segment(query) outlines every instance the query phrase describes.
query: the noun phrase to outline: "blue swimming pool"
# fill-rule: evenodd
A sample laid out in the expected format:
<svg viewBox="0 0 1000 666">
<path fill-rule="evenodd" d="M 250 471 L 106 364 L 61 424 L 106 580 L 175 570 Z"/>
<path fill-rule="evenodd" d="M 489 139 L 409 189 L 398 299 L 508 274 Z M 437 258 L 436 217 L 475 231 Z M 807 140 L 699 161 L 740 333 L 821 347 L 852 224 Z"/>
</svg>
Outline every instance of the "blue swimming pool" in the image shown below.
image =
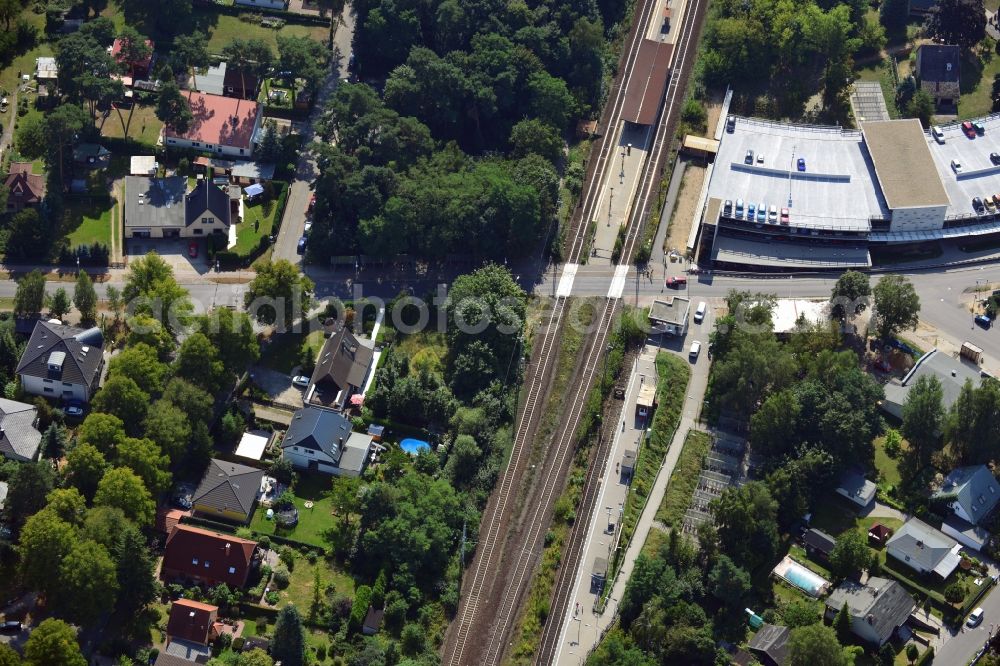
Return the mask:
<svg viewBox="0 0 1000 666">
<path fill-rule="evenodd" d="M 413 438 L 405 438 L 400 443 L 401 449 L 411 455 L 417 455 L 422 450 L 426 450 L 430 448 L 429 442 Z"/>
<path fill-rule="evenodd" d="M 823 578 L 787 556 L 772 570 L 776 575 L 813 597 L 819 597 L 830 583 Z"/>
</svg>

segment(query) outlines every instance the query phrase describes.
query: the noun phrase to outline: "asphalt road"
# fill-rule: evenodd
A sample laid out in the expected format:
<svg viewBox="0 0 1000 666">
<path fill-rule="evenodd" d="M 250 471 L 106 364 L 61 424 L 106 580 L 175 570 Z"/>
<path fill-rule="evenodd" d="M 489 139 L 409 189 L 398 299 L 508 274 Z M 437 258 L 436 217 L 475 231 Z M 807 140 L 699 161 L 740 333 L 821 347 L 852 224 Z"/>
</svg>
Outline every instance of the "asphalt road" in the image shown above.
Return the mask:
<svg viewBox="0 0 1000 666">
<path fill-rule="evenodd" d="M 949 665 L 953 664 L 960 665 L 968 663 L 986 642 L 989 636 L 990 632 L 1000 627 L 1000 594 L 995 586 L 980 605 L 985 611 L 983 622 L 977 628 L 969 629 L 963 625 L 962 630 L 956 632 L 936 651 L 934 662 Z"/>
<path fill-rule="evenodd" d="M 273 259 L 285 259 L 300 265 L 303 258 L 297 252 L 297 243 L 303 234 L 306 211 L 312 192 L 312 183 L 317 177 L 316 163 L 312 151 L 307 148 L 301 154 L 296 167 L 296 176 L 290 188 L 281 225 L 272 255 Z M 342 78 L 347 77 L 347 65 L 354 33 L 354 16 L 350 6 L 346 4 L 334 35 L 330 70 L 326 80 L 320 89 L 309 121 L 301 130 L 304 143 L 307 147 L 315 139 L 314 126 L 323 111 L 327 99 Z"/>
</svg>

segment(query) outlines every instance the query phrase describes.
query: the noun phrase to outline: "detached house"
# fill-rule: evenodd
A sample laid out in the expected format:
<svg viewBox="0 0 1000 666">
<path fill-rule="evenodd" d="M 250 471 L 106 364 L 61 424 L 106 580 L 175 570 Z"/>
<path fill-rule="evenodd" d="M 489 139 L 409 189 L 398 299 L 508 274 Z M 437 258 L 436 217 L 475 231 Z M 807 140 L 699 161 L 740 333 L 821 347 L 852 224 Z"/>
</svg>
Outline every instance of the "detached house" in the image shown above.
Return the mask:
<svg viewBox="0 0 1000 666">
<path fill-rule="evenodd" d="M 189 148 L 227 156 L 251 156 L 258 140 L 263 116 L 261 106 L 256 102 L 236 98 L 190 91 L 187 98 L 194 119 L 186 132 L 179 132 L 169 126 L 164 129 L 164 142 L 168 147 Z"/>
<path fill-rule="evenodd" d="M 46 191 L 45 175 L 37 175 L 32 173 L 32 166 L 30 162 L 12 162 L 7 176 L 4 181 L 4 186 L 9 192 L 6 208 L 8 212 L 18 212 L 27 207 L 33 207 L 39 205 L 45 197 Z"/>
<path fill-rule="evenodd" d="M 88 402 L 97 389 L 103 366 L 103 333 L 96 327 L 87 330 L 38 320 L 16 369 L 24 391 L 29 394 L 67 401 Z"/>
<path fill-rule="evenodd" d="M 916 73 L 920 89 L 925 91 L 932 96 L 936 104 L 949 106 L 957 102 L 960 96 L 960 48 L 956 45 L 925 44 L 918 47 L 916 59 Z"/>
<path fill-rule="evenodd" d="M 222 460 L 212 459 L 203 477 L 192 498 L 192 510 L 208 518 L 224 520 L 244 524 L 249 521 L 257 502 L 264 474 L 264 470 Z"/>
<path fill-rule="evenodd" d="M 1000 500 L 1000 485 L 990 470 L 984 465 L 955 468 L 944 480 L 940 488 L 932 495 L 932 499 L 948 502 L 954 514 L 963 520 L 976 525 L 990 514 Z"/>
<path fill-rule="evenodd" d="M 917 518 L 910 518 L 886 543 L 886 553 L 920 574 L 934 574 L 943 580 L 949 577 L 958 565 L 961 559 L 960 553 L 961 547 L 956 541 Z"/>
<path fill-rule="evenodd" d="M 25 462 L 34 461 L 38 456 L 41 439 L 41 434 L 36 428 L 38 419 L 36 406 L 0 398 L 0 454 L 10 460 Z"/>
<path fill-rule="evenodd" d="M 214 629 L 218 616 L 218 607 L 186 599 L 177 599 L 171 606 L 166 629 L 167 641 L 164 651 L 168 654 L 193 661 L 202 657 L 207 660 L 211 655 L 209 644 L 217 635 Z"/>
<path fill-rule="evenodd" d="M 879 647 L 889 641 L 897 629 L 905 624 L 916 607 L 913 599 L 899 583 L 888 579 L 873 576 L 868 579 L 866 584 L 851 580 L 843 582 L 826 600 L 826 617 L 832 619 L 847 602 L 851 620 L 851 631 L 865 642 Z"/>
<path fill-rule="evenodd" d="M 179 176 L 160 178 L 151 178 L 128 176 L 125 180 L 124 228 L 126 238 L 196 238 L 215 234 L 228 235 L 232 219 L 230 195 L 212 183 L 201 180 L 192 192 L 186 193 L 187 183 L 186 178 Z"/>
<path fill-rule="evenodd" d="M 310 381 L 310 387 L 307 393 L 307 401 L 337 409 L 342 409 L 347 406 L 351 397 L 362 392 L 371 372 L 374 353 L 369 340 L 361 341 L 345 327 L 326 340 Z"/>
<path fill-rule="evenodd" d="M 352 432 L 351 423 L 342 413 L 322 408 L 308 406 L 295 413 L 282 441 L 282 458 L 289 461 L 298 468 L 338 475 L 359 476 L 367 464 L 372 442 L 372 435 Z"/>
<path fill-rule="evenodd" d="M 256 542 L 227 534 L 223 534 L 183 524 L 177 524 L 167 538 L 161 573 L 165 580 L 188 580 L 209 586 L 224 583 L 231 588 L 244 588 L 255 562 Z"/>
</svg>

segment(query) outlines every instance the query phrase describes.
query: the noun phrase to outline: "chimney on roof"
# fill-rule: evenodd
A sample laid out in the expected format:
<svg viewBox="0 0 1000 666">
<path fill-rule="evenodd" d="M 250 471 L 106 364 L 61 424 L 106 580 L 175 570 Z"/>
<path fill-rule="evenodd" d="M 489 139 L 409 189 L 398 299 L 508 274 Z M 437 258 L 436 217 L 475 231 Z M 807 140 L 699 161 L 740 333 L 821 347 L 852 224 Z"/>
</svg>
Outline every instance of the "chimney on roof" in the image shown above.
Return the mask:
<svg viewBox="0 0 1000 666">
<path fill-rule="evenodd" d="M 950 72 L 951 70 L 952 72 L 952 64 L 953 63 L 950 62 L 946 63 L 946 71 Z"/>
<path fill-rule="evenodd" d="M 874 615 L 869 613 L 866 617 L 866 621 L 871 625 L 875 624 L 874 623 Z"/>
</svg>

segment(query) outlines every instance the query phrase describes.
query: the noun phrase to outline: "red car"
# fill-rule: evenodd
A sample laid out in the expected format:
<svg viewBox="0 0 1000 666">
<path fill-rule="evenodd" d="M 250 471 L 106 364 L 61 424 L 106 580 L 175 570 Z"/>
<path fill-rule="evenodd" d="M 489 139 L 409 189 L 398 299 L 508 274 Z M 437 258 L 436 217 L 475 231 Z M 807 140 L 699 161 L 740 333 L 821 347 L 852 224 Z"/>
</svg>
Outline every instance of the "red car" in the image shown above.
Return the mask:
<svg viewBox="0 0 1000 666">
<path fill-rule="evenodd" d="M 976 136 L 976 129 L 971 121 L 964 121 L 961 126 L 963 131 L 969 139 L 974 139 Z"/>
<path fill-rule="evenodd" d="M 198 254 L 198 245 L 196 241 L 190 241 L 188 245 L 188 253 L 190 258 L 197 258 Z"/>
<path fill-rule="evenodd" d="M 664 285 L 670 288 L 675 288 L 679 289 L 687 284 L 687 277 L 667 277 Z"/>
</svg>

